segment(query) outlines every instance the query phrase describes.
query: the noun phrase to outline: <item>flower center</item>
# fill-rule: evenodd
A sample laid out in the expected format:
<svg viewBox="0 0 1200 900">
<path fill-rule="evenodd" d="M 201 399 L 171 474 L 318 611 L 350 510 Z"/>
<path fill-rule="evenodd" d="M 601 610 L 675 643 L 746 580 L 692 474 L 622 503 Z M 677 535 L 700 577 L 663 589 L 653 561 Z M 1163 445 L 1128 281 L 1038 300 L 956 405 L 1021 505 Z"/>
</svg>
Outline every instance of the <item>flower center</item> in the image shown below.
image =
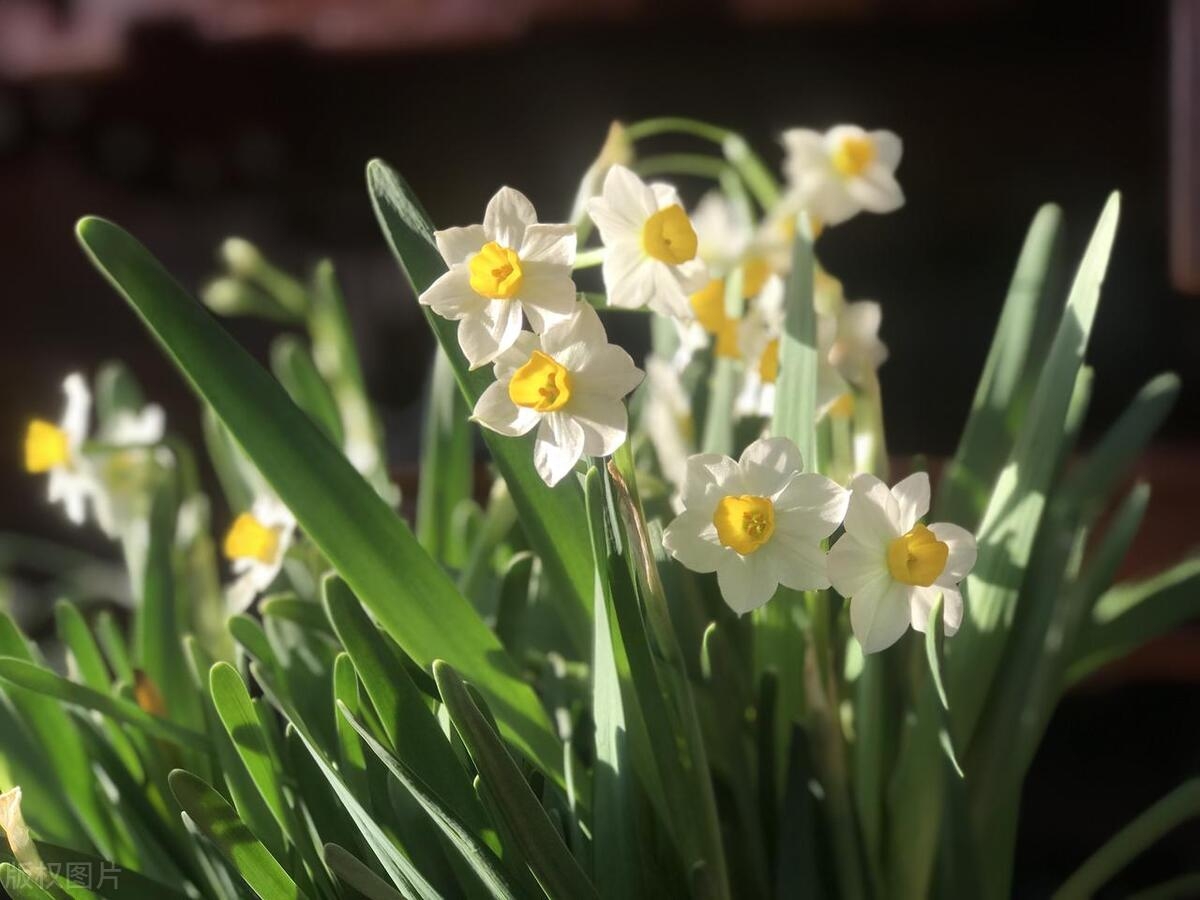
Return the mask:
<svg viewBox="0 0 1200 900">
<path fill-rule="evenodd" d="M 659 261 L 674 265 L 689 261 L 696 256 L 698 241 L 697 236 L 683 208 L 676 203 L 652 214 L 646 221 L 642 230 L 642 246 L 647 255 Z"/>
<path fill-rule="evenodd" d="M 771 274 L 771 268 L 769 264 L 764 258 L 756 256 L 748 259 L 743 265 L 743 295 L 747 300 L 755 297 L 761 292 L 768 278 Z"/>
<path fill-rule="evenodd" d="M 40 474 L 64 465 L 70 461 L 70 452 L 68 435 L 61 428 L 43 420 L 36 419 L 30 422 L 26 434 L 24 447 L 25 455 L 25 467 L 28 473 Z"/>
<path fill-rule="evenodd" d="M 522 286 L 523 272 L 521 261 L 516 252 L 493 241 L 486 244 L 471 259 L 468 265 L 470 273 L 470 286 L 477 294 L 492 299 L 510 299 L 516 295 Z"/>
<path fill-rule="evenodd" d="M 934 534 L 924 524 L 918 524 L 906 534 L 892 540 L 888 546 L 887 559 L 889 571 L 895 580 L 905 584 L 926 587 L 931 586 L 942 573 L 948 559 L 949 549 L 947 544 L 938 540 Z"/>
<path fill-rule="evenodd" d="M 772 339 L 766 345 L 759 362 L 759 375 L 762 383 L 773 384 L 777 380 L 779 368 L 780 339 Z"/>
<path fill-rule="evenodd" d="M 534 351 L 529 360 L 514 373 L 510 380 L 508 388 L 510 398 L 516 405 L 542 412 L 551 412 L 561 408 L 571 399 L 572 379 L 568 370 L 551 357 L 540 351 Z"/>
<path fill-rule="evenodd" d="M 740 357 L 738 342 L 738 321 L 726 315 L 725 308 L 725 282 L 721 279 L 711 279 L 705 287 L 690 296 L 689 300 L 697 320 L 703 329 L 716 337 L 714 352 L 718 356 L 735 359 Z"/>
<path fill-rule="evenodd" d="M 715 511 L 713 521 L 722 544 L 745 556 L 753 553 L 770 540 L 775 526 L 773 502 L 767 497 L 748 495 L 730 495 L 721 499 Z"/>
<path fill-rule="evenodd" d="M 250 513 L 241 513 L 234 522 L 226 536 L 223 547 L 225 556 L 229 559 L 249 558 L 265 565 L 272 565 L 276 560 L 279 548 L 279 528 L 264 525 Z"/>
<path fill-rule="evenodd" d="M 842 139 L 832 155 L 832 163 L 835 170 L 845 178 L 859 177 L 876 158 L 876 150 L 872 141 L 867 136 L 849 136 Z"/>
<path fill-rule="evenodd" d="M 831 417 L 839 419 L 848 419 L 853 416 L 856 406 L 856 402 L 854 396 L 851 392 L 845 392 L 837 397 L 830 406 L 828 412 Z"/>
</svg>

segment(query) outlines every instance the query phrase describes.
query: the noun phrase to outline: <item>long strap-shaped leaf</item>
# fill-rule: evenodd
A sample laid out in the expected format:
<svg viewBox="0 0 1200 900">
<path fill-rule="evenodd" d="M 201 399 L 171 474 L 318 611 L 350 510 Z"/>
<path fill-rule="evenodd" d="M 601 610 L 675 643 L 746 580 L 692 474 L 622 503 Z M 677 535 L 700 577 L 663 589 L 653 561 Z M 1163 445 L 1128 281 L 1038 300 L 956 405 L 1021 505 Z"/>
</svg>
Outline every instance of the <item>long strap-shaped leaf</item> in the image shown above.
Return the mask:
<svg viewBox="0 0 1200 900">
<path fill-rule="evenodd" d="M 498 736 L 474 702 L 460 676 L 448 664 L 438 661 L 433 668 L 434 676 L 449 715 L 467 747 L 482 781 L 491 793 L 520 849 L 550 897 L 582 900 L 598 898 L 598 894 L 564 843 Z"/>
<path fill-rule="evenodd" d="M 288 875 L 279 863 L 238 817 L 234 810 L 217 791 L 192 773 L 182 770 L 175 770 L 170 777 L 171 790 L 179 804 L 197 826 L 221 851 L 233 867 L 252 889 L 264 900 L 301 900 L 306 896 Z"/>
<path fill-rule="evenodd" d="M 484 428 L 483 438 L 512 494 L 524 530 L 549 575 L 560 588 L 558 611 L 579 655 L 585 658 L 590 648 L 592 581 L 591 558 L 582 495 L 574 479 L 567 479 L 554 488 L 547 487 L 536 473 L 530 441 L 501 436 Z M 419 294 L 445 271 L 445 265 L 433 242 L 433 226 L 404 180 L 381 160 L 373 160 L 367 168 L 368 188 L 383 233 L 413 287 Z M 426 309 L 426 317 L 452 368 L 469 406 L 474 404 L 492 379 L 490 368 L 470 371 L 456 340 L 456 323 L 437 317 Z M 446 658 L 474 682 L 468 671 Z"/>
<path fill-rule="evenodd" d="M 345 704 L 339 704 L 339 713 L 351 725 L 363 741 L 428 814 L 433 822 L 479 878 L 491 896 L 497 900 L 514 900 L 522 893 L 518 885 L 504 869 L 503 865 L 490 849 L 473 834 L 473 829 L 458 819 L 450 808 L 406 766 L 389 753 L 349 711 Z"/>
<path fill-rule="evenodd" d="M 77 225 L 78 237 L 93 262 L 136 311 L 196 391 L 208 402 L 303 527 L 393 638 L 419 663 L 427 666 L 436 658 L 447 659 L 467 673 L 494 707 L 507 736 L 559 783 L 563 782 L 561 751 L 538 699 L 492 633 L 438 565 L 419 546 L 408 528 L 262 367 L 222 329 L 210 315 L 181 288 L 143 246 L 116 225 L 98 218 L 86 218 Z"/>
</svg>

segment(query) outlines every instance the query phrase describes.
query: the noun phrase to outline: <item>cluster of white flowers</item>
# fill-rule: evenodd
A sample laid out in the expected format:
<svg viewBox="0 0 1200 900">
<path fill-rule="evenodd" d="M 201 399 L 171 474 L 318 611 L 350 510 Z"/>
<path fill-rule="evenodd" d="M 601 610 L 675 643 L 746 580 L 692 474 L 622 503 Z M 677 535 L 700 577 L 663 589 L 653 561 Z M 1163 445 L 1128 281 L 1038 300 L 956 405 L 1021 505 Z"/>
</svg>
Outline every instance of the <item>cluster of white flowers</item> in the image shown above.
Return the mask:
<svg viewBox="0 0 1200 900">
<path fill-rule="evenodd" d="M 796 590 L 835 589 L 850 602 L 850 626 L 866 653 L 877 652 L 896 642 L 909 626 L 925 632 L 931 610 L 942 596 L 945 633 L 954 634 L 962 620 L 963 602 L 958 586 L 975 564 L 976 548 L 972 534 L 948 523 L 920 524 L 929 509 L 930 487 L 926 473 L 916 473 L 891 488 L 867 473 L 855 477 L 848 491 L 826 476 L 803 472 L 803 460 L 793 441 L 767 437 L 749 445 L 737 461 L 711 453 L 689 457 L 682 495 L 684 510 L 664 532 L 664 546 L 683 566 L 700 573 L 715 572 L 723 599 L 739 615 L 766 604 L 781 585 Z M 827 554 L 822 544 L 841 526 L 845 531 Z"/>
</svg>

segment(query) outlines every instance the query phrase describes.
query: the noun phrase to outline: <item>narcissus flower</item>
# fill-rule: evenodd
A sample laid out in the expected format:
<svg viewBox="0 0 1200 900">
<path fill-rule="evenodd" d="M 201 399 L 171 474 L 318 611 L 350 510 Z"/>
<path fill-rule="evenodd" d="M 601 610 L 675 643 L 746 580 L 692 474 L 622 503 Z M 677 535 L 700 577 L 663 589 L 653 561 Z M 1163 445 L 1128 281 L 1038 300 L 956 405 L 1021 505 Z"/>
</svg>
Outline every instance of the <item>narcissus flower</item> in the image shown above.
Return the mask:
<svg viewBox="0 0 1200 900">
<path fill-rule="evenodd" d="M 976 541 L 971 533 L 950 523 L 921 524 L 920 519 L 927 514 L 930 502 L 930 483 L 926 473 L 916 473 L 890 488 L 872 474 L 857 475 L 851 484 L 851 496 L 845 519 L 845 533 L 828 553 L 828 574 L 834 588 L 850 601 L 850 619 L 853 632 L 866 653 L 881 651 L 900 639 L 910 624 L 919 632 L 927 629 L 929 615 L 940 594 L 943 599 L 943 618 L 946 635 L 955 634 L 962 620 L 963 598 L 958 586 L 972 568 L 976 559 Z"/>
<path fill-rule="evenodd" d="M 716 454 L 701 454 L 689 457 L 682 495 L 684 510 L 664 531 L 664 546 L 683 566 L 700 573 L 716 572 L 722 596 L 733 610 L 741 615 L 767 603 L 781 584 L 800 591 L 829 588 L 822 541 L 834 532 L 844 517 L 849 493 L 822 475 L 804 473 L 802 457 L 794 442 L 783 438 L 764 438 L 748 446 L 738 461 Z"/>
<path fill-rule="evenodd" d="M 574 309 L 576 290 L 571 274 L 576 252 L 576 232 L 569 224 L 539 224 L 534 207 L 522 193 L 504 186 L 488 203 L 482 224 L 434 232 L 438 248 L 449 269 L 418 298 L 440 316 L 459 322 L 458 341 L 472 369 L 489 363 L 513 344 L 522 330 L 522 312 L 534 330 L 539 332 L 568 317 Z"/>
<path fill-rule="evenodd" d="M 708 279 L 705 265 L 698 255 L 699 238 L 673 187 L 659 183 L 648 185 L 627 168 L 618 165 L 611 168 L 606 176 L 602 194 L 588 201 L 588 212 L 597 226 L 606 249 L 603 270 L 609 305 L 627 308 L 649 307 L 658 313 L 686 320 L 693 318 L 688 296 L 703 287 Z"/>
<path fill-rule="evenodd" d="M 87 437 L 92 398 L 84 377 L 78 373 L 72 373 L 62 382 L 67 404 L 59 424 L 36 418 L 27 427 L 24 444 L 24 461 L 26 471 L 32 474 L 48 474 L 48 495 L 51 502 L 62 502 L 69 520 L 80 526 L 85 521 L 87 501 L 95 495 L 96 485 L 93 466 L 80 452 Z"/>
<path fill-rule="evenodd" d="M 240 613 L 249 608 L 259 594 L 268 589 L 281 570 L 285 556 L 292 542 L 296 526 L 295 518 L 283 503 L 273 496 L 262 496 L 255 501 L 251 510 L 238 515 L 225 536 L 222 547 L 225 557 L 230 561 L 233 572 L 239 576 L 227 591 L 227 603 L 231 613 Z"/>
<path fill-rule="evenodd" d="M 787 155 L 784 166 L 790 189 L 790 200 L 826 225 L 838 225 L 864 210 L 876 213 L 892 212 L 904 204 L 904 196 L 894 174 L 902 155 L 902 145 L 898 136 L 886 130 L 866 131 L 854 125 L 838 125 L 823 133 L 806 129 L 792 129 L 784 132 L 782 139 Z"/>
<path fill-rule="evenodd" d="M 595 310 L 585 303 L 578 303 L 572 318 L 547 328 L 540 336 L 523 331 L 514 344 L 494 361 L 495 382 L 484 391 L 475 405 L 472 418 L 484 426 L 503 435 L 518 436 L 537 428 L 534 450 L 535 467 L 545 482 L 553 486 L 566 476 L 583 455 L 608 456 L 623 443 L 629 427 L 624 399 L 644 378 L 626 350 L 611 344 Z"/>
</svg>

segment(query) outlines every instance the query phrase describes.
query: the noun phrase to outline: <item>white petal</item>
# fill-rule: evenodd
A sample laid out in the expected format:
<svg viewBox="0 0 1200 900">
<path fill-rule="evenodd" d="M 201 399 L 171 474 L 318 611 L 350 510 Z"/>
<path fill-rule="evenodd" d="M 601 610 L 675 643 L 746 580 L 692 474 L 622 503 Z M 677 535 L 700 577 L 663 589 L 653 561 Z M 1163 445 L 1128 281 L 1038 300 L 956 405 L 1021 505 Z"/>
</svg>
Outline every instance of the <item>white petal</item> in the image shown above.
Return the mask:
<svg viewBox="0 0 1200 900">
<path fill-rule="evenodd" d="M 471 257 L 478 252 L 487 241 L 482 224 L 462 227 L 454 227 L 443 230 L 435 231 L 434 236 L 438 249 L 448 266 L 468 262 Z"/>
<path fill-rule="evenodd" d="M 799 536 L 792 532 L 780 529 L 778 517 L 775 530 L 769 542 L 757 551 L 755 555 L 768 554 L 774 559 L 774 569 L 782 585 L 796 590 L 822 590 L 831 587 L 827 572 L 826 554 L 817 540 Z"/>
<path fill-rule="evenodd" d="M 528 361 L 535 350 L 541 349 L 541 344 L 539 336 L 527 331 L 522 331 L 509 348 L 499 354 L 494 361 L 494 374 L 497 380 L 507 384 L 515 372 Z"/>
<path fill-rule="evenodd" d="M 479 314 L 488 304 L 488 300 L 475 292 L 470 286 L 468 268 L 463 265 L 455 265 L 442 275 L 419 296 L 419 302 L 430 307 L 439 316 L 452 320 L 459 320 L 467 316 Z"/>
<path fill-rule="evenodd" d="M 975 536 L 959 526 L 949 523 L 933 523 L 929 527 L 939 541 L 946 543 L 949 549 L 947 562 L 942 574 L 938 579 L 938 584 L 943 586 L 956 584 L 962 581 L 974 567 L 977 556 L 977 548 Z"/>
<path fill-rule="evenodd" d="M 527 226 L 535 224 L 538 220 L 532 203 L 520 192 L 508 186 L 501 188 L 490 200 L 486 209 L 483 224 L 484 231 L 488 239 L 496 242 L 504 247 L 515 250 L 522 246 Z"/>
<path fill-rule="evenodd" d="M 905 633 L 911 621 L 911 609 L 908 586 L 894 581 L 888 575 L 874 580 L 850 600 L 850 619 L 853 632 L 866 653 L 878 652 L 892 645 Z"/>
<path fill-rule="evenodd" d="M 716 572 L 722 558 L 733 552 L 721 545 L 711 518 L 693 510 L 686 510 L 668 525 L 663 534 L 663 546 L 676 559 L 689 570 L 701 573 Z"/>
<path fill-rule="evenodd" d="M 647 306 L 662 315 L 686 321 L 695 317 L 689 299 L 690 293 L 685 291 L 677 274 L 676 267 L 652 260 L 647 267 L 650 276 L 650 288 L 651 292 L 646 301 Z M 702 280 L 695 291 L 704 285 Z"/>
<path fill-rule="evenodd" d="M 86 381 L 80 373 L 72 373 L 66 377 L 63 383 L 63 389 L 66 396 L 66 403 L 63 417 L 59 425 L 67 435 L 69 448 L 76 451 L 87 437 L 91 406 L 91 394 Z"/>
<path fill-rule="evenodd" d="M 815 541 L 822 540 L 832 534 L 844 520 L 851 494 L 827 476 L 810 473 L 801 473 L 794 476 L 783 490 L 774 500 L 777 530 L 783 529 L 796 536 L 803 536 Z"/>
<path fill-rule="evenodd" d="M 593 348 L 601 347 L 607 345 L 607 333 L 594 308 L 588 303 L 581 301 L 573 301 L 570 318 L 547 329 L 541 338 L 544 351 L 553 357 L 572 371 L 580 370 L 585 364 L 585 358 L 576 358 L 566 361 L 561 358 L 567 349 L 577 345 Z"/>
<path fill-rule="evenodd" d="M 878 162 L 890 171 L 894 171 L 899 165 L 902 154 L 902 140 L 894 133 L 887 130 L 876 130 L 868 133 L 868 135 L 874 145 Z"/>
<path fill-rule="evenodd" d="M 626 408 L 623 402 L 599 395 L 575 393 L 563 411 L 576 420 L 583 431 L 584 439 L 582 452 L 591 456 L 609 456 L 625 441 L 628 430 L 628 420 Z"/>
<path fill-rule="evenodd" d="M 553 486 L 569 473 L 582 455 L 584 438 L 581 426 L 573 418 L 558 412 L 553 412 L 542 416 L 537 432 L 534 448 L 535 469 L 548 485 Z"/>
<path fill-rule="evenodd" d="M 748 490 L 754 494 L 772 497 L 785 486 L 793 475 L 803 470 L 803 458 L 796 444 L 788 438 L 771 437 L 759 439 L 747 446 L 738 460 Z"/>
<path fill-rule="evenodd" d="M 963 609 L 962 594 L 955 588 L 936 585 L 928 587 L 913 587 L 910 596 L 910 612 L 912 628 L 923 633 L 927 631 L 930 613 L 939 596 L 943 597 L 943 615 L 944 633 L 948 636 L 955 634 L 961 624 Z"/>
<path fill-rule="evenodd" d="M 648 185 L 653 194 L 656 207 L 659 210 L 675 205 L 681 205 L 678 193 L 675 187 L 669 184 L 661 182 L 655 182 Z"/>
<path fill-rule="evenodd" d="M 531 328 L 539 332 L 569 318 L 575 312 L 577 301 L 577 291 L 568 267 L 538 262 L 532 262 L 527 265 L 518 299 L 530 321 Z"/>
<path fill-rule="evenodd" d="M 899 482 L 891 488 L 891 493 L 897 502 L 899 513 L 898 526 L 902 534 L 912 529 L 919 519 L 928 514 L 930 503 L 930 484 L 928 474 L 922 471 L 914 473 Z"/>
<path fill-rule="evenodd" d="M 518 255 L 522 262 L 534 261 L 570 267 L 574 264 L 576 254 L 577 236 L 574 228 L 567 224 L 531 224 L 526 228 L 523 242 L 518 251 Z"/>
<path fill-rule="evenodd" d="M 776 592 L 779 582 L 772 557 L 756 553 L 743 557 L 735 552 L 723 556 L 717 569 L 718 584 L 725 602 L 739 615 L 744 614 L 767 603 Z"/>
<path fill-rule="evenodd" d="M 885 548 L 888 542 L 903 533 L 899 526 L 899 506 L 884 482 L 869 474 L 864 473 L 856 476 L 851 483 L 852 492 L 844 522 L 846 531 L 867 544 Z"/>
<path fill-rule="evenodd" d="M 647 305 L 654 292 L 656 262 L 645 255 L 639 244 L 629 241 L 608 245 L 602 267 L 603 278 L 607 293 L 607 299 L 610 306 L 625 308 L 639 308 Z"/>
<path fill-rule="evenodd" d="M 862 208 L 875 213 L 888 213 L 900 208 L 904 202 L 903 192 L 892 174 L 882 166 L 877 163 L 871 166 L 860 176 L 846 182 L 846 191 Z"/>
<path fill-rule="evenodd" d="M 521 305 L 503 300 L 493 300 L 478 314 L 466 316 L 460 322 L 458 333 L 459 344 L 472 369 L 488 364 L 514 344 L 521 333 L 522 315 Z"/>
<path fill-rule="evenodd" d="M 531 430 L 540 420 L 541 416 L 536 410 L 514 404 L 509 395 L 507 381 L 496 381 L 487 387 L 477 401 L 473 410 L 471 419 L 494 431 L 510 436 L 522 435 Z"/>
<path fill-rule="evenodd" d="M 694 454 L 687 459 L 682 494 L 683 503 L 688 510 L 694 509 L 711 518 L 720 497 L 727 493 L 741 493 L 741 475 L 737 464 L 731 459 L 719 454 Z"/>
<path fill-rule="evenodd" d="M 815 181 L 804 191 L 804 208 L 826 225 L 833 226 L 843 223 L 859 213 L 863 207 L 862 202 L 848 190 L 848 186 L 839 179 L 831 177 Z"/>
<path fill-rule="evenodd" d="M 633 391 L 643 380 L 644 374 L 635 364 L 627 352 L 619 346 L 607 344 L 597 348 L 592 347 L 583 365 L 576 367 L 568 366 L 576 375 L 576 381 L 580 390 L 617 399 L 623 398 Z"/>
<path fill-rule="evenodd" d="M 845 598 L 853 597 L 884 575 L 890 578 L 886 560 L 886 550 L 877 546 L 865 544 L 846 533 L 834 545 L 828 553 L 826 562 L 828 575 L 834 589 Z"/>
<path fill-rule="evenodd" d="M 613 209 L 623 211 L 625 220 L 637 227 L 640 238 L 640 230 L 646 219 L 658 210 L 658 199 L 653 188 L 649 186 L 627 167 L 615 164 L 606 175 L 603 190 L 603 196 Z"/>
</svg>

